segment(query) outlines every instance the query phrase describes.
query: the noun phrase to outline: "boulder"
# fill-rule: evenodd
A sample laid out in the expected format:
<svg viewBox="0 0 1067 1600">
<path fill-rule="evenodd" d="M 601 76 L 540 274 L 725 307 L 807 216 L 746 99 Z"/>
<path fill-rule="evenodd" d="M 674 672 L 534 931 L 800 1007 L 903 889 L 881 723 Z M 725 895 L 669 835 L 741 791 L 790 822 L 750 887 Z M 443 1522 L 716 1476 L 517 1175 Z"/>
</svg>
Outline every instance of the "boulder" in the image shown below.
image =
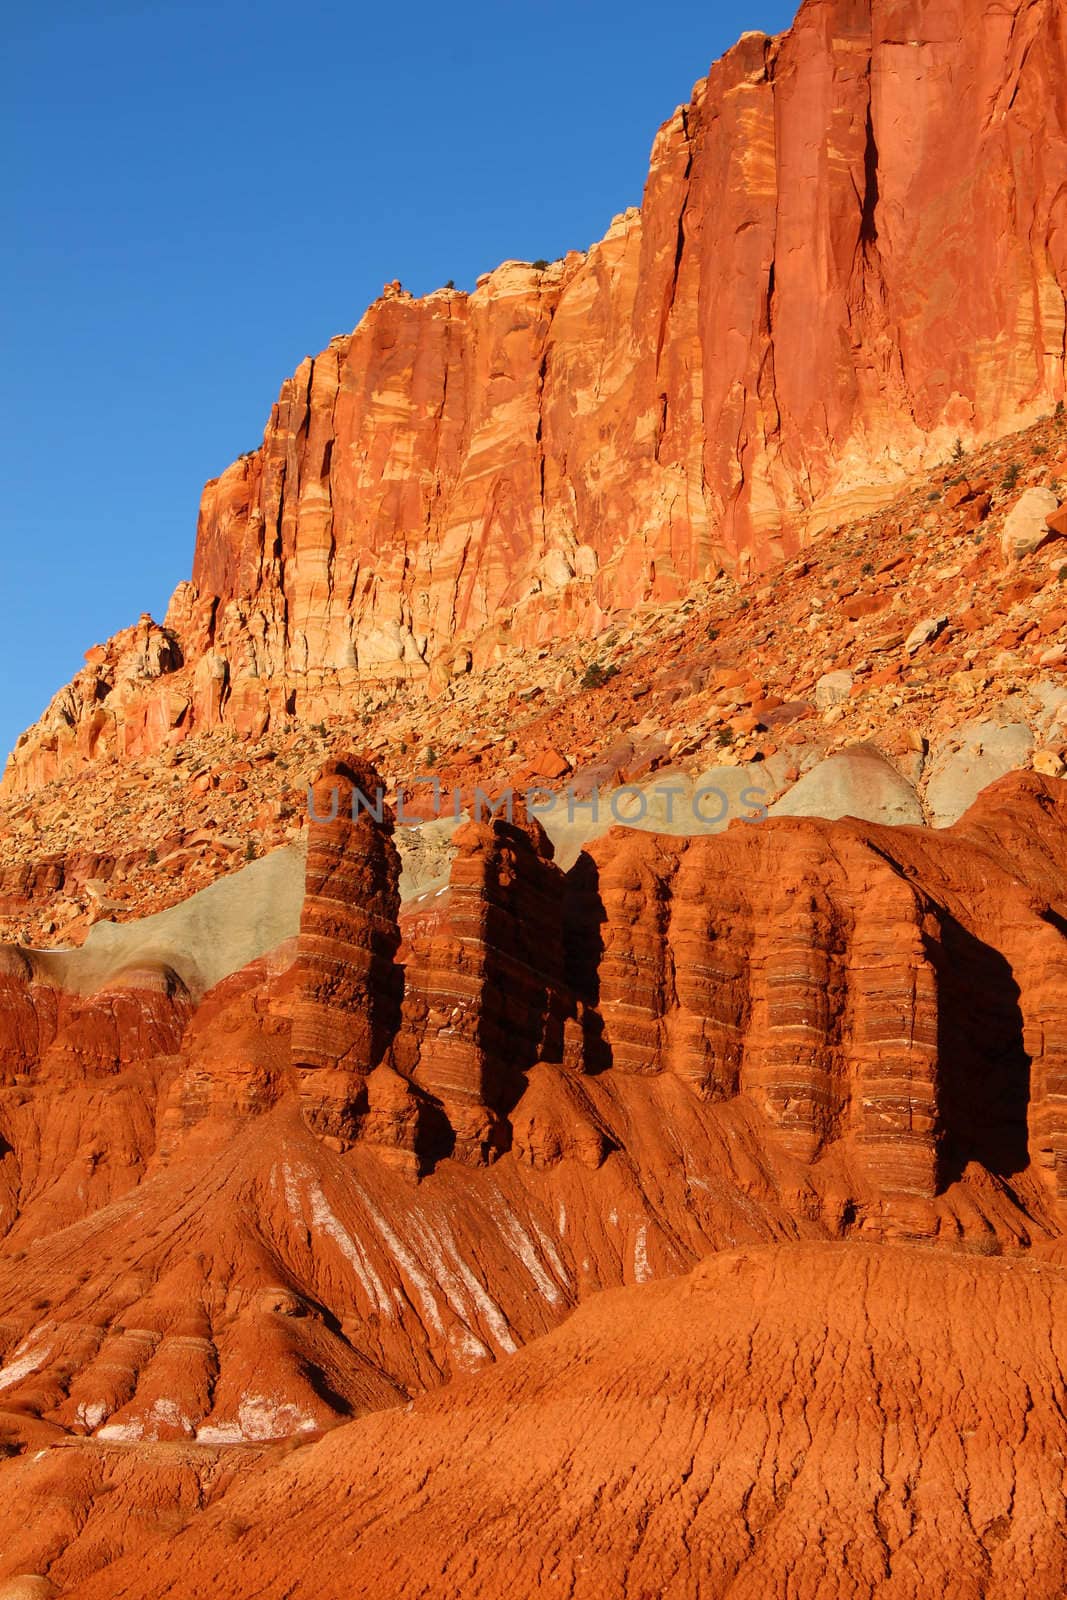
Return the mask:
<svg viewBox="0 0 1067 1600">
<path fill-rule="evenodd" d="M 1067 771 L 1067 766 L 1060 752 L 1052 749 L 1042 749 L 1035 753 L 1032 763 L 1034 771 L 1049 777 L 1062 778 Z"/>
<path fill-rule="evenodd" d="M 1051 490 L 1036 487 L 1025 490 L 1006 517 L 1001 538 L 1001 550 L 1006 560 L 1019 560 L 1037 550 L 1049 537 L 1049 517 L 1057 513 L 1060 501 Z"/>
<path fill-rule="evenodd" d="M 818 709 L 825 710 L 847 701 L 851 693 L 854 682 L 852 672 L 845 670 L 838 670 L 823 674 L 818 680 L 815 687 L 815 702 Z"/>
<path fill-rule="evenodd" d="M 938 617 L 926 617 L 916 624 L 908 635 L 904 643 L 904 648 L 908 655 L 914 655 L 926 644 L 934 640 L 945 626 L 948 619 L 943 615 Z"/>
</svg>

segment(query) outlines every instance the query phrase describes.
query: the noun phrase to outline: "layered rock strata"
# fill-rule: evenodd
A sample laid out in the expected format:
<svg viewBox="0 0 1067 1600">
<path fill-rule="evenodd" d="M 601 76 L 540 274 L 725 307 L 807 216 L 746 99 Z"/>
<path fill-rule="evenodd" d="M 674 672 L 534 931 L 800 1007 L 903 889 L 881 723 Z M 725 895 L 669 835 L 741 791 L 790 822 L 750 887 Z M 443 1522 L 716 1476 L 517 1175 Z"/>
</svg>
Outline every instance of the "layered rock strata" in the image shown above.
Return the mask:
<svg viewBox="0 0 1067 1600">
<path fill-rule="evenodd" d="M 444 289 L 417 301 L 393 284 L 358 324 L 285 382 L 260 446 L 237 461 L 203 493 L 191 582 L 177 589 L 162 630 L 148 618 L 99 649 L 16 752 L 8 786 L 29 787 L 108 754 L 127 758 L 222 723 L 252 737 L 294 715 L 311 720 L 348 702 L 357 687 L 414 679 L 431 691 L 509 643 L 599 631 L 614 609 L 678 597 L 724 562 L 741 572 L 768 566 L 825 527 L 880 502 L 907 473 L 1031 421 L 1064 396 L 1067 151 L 1060 6 L 1053 0 L 933 7 L 887 0 L 805 0 L 792 29 L 776 39 L 750 32 L 714 66 L 656 137 L 642 207 L 619 216 L 601 242 L 543 268 L 509 261 L 468 294 Z"/>
</svg>

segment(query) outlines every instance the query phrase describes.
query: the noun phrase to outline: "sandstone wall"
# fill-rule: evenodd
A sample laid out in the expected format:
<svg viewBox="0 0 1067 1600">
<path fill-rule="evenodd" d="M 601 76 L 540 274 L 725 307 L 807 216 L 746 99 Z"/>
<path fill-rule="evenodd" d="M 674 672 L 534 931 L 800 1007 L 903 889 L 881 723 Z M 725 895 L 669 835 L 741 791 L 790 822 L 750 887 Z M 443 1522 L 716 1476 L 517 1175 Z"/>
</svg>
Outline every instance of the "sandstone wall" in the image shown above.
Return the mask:
<svg viewBox="0 0 1067 1600">
<path fill-rule="evenodd" d="M 806 0 L 791 31 L 776 39 L 746 33 L 657 134 L 642 207 L 618 216 L 601 242 L 541 270 L 513 261 L 482 278 L 473 294 L 442 290 L 416 301 L 394 284 L 358 323 L 284 383 L 259 449 L 239 458 L 203 495 L 191 583 L 178 587 L 163 631 L 143 622 L 98 651 L 16 752 L 7 783 L 27 787 L 102 753 L 133 754 L 221 721 L 252 733 L 291 713 L 314 718 L 349 702 L 355 686 L 410 678 L 433 685 L 511 643 L 600 628 L 611 609 L 675 597 L 719 564 L 764 568 L 827 525 L 880 500 L 905 474 L 945 458 L 957 435 L 969 444 L 1026 424 L 1064 395 L 1067 155 L 1062 8 L 1052 0 L 989 6 L 982 0 Z"/>
</svg>

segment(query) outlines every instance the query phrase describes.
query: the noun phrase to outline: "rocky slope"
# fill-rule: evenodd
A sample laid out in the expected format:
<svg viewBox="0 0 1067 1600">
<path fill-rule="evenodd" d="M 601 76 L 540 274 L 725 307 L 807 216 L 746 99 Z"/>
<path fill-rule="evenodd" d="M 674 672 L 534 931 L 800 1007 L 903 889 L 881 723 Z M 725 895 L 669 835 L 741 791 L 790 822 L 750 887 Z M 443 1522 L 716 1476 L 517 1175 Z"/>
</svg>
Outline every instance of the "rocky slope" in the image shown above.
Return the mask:
<svg viewBox="0 0 1067 1600">
<path fill-rule="evenodd" d="M 1001 1261 L 823 1244 L 724 1251 L 684 1279 L 598 1296 L 560 1330 L 492 1371 L 407 1407 L 352 1424 L 231 1493 L 177 1537 L 64 1592 L 89 1600 L 264 1596 L 268 1600 L 341 1600 L 360 1589 L 404 1600 L 565 1594 L 577 1600 L 701 1600 L 721 1596 L 870 1596 L 917 1600 L 940 1590 L 959 1600 L 1053 1600 L 1067 1579 L 1062 1472 L 1065 1273 L 1062 1265 L 1033 1263 L 1020 1272 Z M 1036 1326 L 1051 1336 L 1032 1342 L 1025 1331 Z"/>
<path fill-rule="evenodd" d="M 925 6 L 886 0 L 806 0 L 791 31 L 777 39 L 750 33 L 711 70 L 656 138 L 642 209 L 620 216 L 600 244 L 543 268 L 508 262 L 468 295 L 444 289 L 418 302 L 393 285 L 359 323 L 285 383 L 261 444 L 205 489 L 191 583 L 179 586 L 162 628 L 147 620 L 89 656 L 86 668 L 15 752 L 7 788 L 26 789 L 104 757 L 149 754 L 221 725 L 250 736 L 340 709 L 370 685 L 411 681 L 433 693 L 455 673 L 491 661 L 503 640 L 528 643 L 601 630 L 612 609 L 677 598 L 724 564 L 737 573 L 764 569 L 824 528 L 885 499 L 906 475 L 944 458 L 957 436 L 970 446 L 1031 422 L 1064 395 L 1067 146 L 1062 78 L 1063 16 L 1058 0 Z"/>
<path fill-rule="evenodd" d="M 381 690 L 308 726 L 293 718 L 284 728 L 238 742 L 228 729 L 191 736 L 154 756 L 107 760 L 0 804 L 0 936 L 35 944 L 80 943 L 91 926 L 155 912 L 304 834 L 308 786 L 331 751 L 358 748 L 374 756 L 395 807 L 401 787 L 405 811 L 396 836 L 405 866 L 405 894 L 440 885 L 448 871 L 439 833 L 407 824 L 434 811 L 429 775 L 439 778 L 442 816 L 471 810 L 476 785 L 491 796 L 540 784 L 560 796 L 556 813 L 543 818 L 566 855 L 566 793 L 603 792 L 600 826 L 611 824 L 610 790 L 628 782 L 653 790 L 705 776 L 725 782 L 735 767 L 768 804 L 942 825 L 960 817 L 984 786 L 1009 770 L 1034 766 L 1053 777 L 1065 769 L 1067 691 L 1067 520 L 1050 510 L 1067 484 L 1067 424 L 1058 415 L 922 477 L 880 512 L 828 531 L 809 551 L 764 577 L 699 584 L 682 604 L 618 609 L 602 635 L 506 649 L 493 664 L 455 679 L 430 703 L 415 684 Z M 646 822 L 667 830 L 671 819 L 652 793 Z M 589 805 L 576 812 L 592 832 Z M 863 760 L 869 746 L 886 761 Z"/>
<path fill-rule="evenodd" d="M 307 855 L 307 893 L 298 936 L 198 997 L 147 959 L 90 993 L 71 993 L 32 955 L 7 947 L 1 990 L 0 1429 L 11 1459 L 0 1467 L 15 1506 L 39 1479 L 61 1503 L 17 1537 L 0 1521 L 0 1576 L 28 1570 L 70 1585 L 133 1546 L 145 1550 L 175 1530 L 165 1517 L 148 1532 L 115 1531 L 101 1476 L 131 1494 L 129 1448 L 163 1505 L 208 1504 L 231 1483 L 228 1451 L 250 1451 L 249 1472 L 271 1469 L 261 1450 L 397 1404 L 515 1353 L 600 1290 L 688 1270 L 710 1252 L 778 1241 L 925 1241 L 929 1250 L 1004 1256 L 1027 1285 L 1034 1258 L 1060 1258 L 1067 1149 L 1062 1080 L 1067 1050 L 1067 785 L 1032 774 L 1007 777 L 948 832 L 785 817 L 694 840 L 615 829 L 562 873 L 541 826 L 524 817 L 469 824 L 458 833 L 448 889 L 401 912 L 391 822 L 329 808 L 327 790 L 374 785 L 367 769 L 334 760 L 321 777 Z M 973 1402 L 999 1417 L 995 1386 Z M 191 1457 L 152 1454 L 168 1444 L 195 1449 Z"/>
</svg>

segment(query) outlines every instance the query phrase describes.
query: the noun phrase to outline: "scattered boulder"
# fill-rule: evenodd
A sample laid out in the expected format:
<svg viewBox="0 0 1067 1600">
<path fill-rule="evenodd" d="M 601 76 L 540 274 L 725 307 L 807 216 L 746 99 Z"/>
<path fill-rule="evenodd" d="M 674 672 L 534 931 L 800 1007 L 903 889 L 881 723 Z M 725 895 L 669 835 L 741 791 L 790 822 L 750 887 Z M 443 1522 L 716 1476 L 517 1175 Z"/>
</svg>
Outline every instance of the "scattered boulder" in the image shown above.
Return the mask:
<svg viewBox="0 0 1067 1600">
<path fill-rule="evenodd" d="M 538 755 L 530 765 L 530 776 L 556 782 L 571 772 L 571 762 L 561 753 L 553 748 L 548 748 Z"/>
<path fill-rule="evenodd" d="M 904 642 L 904 649 L 910 655 L 916 654 L 923 646 L 936 638 L 947 623 L 948 619 L 944 614 L 938 617 L 930 617 L 922 619 L 911 631 Z"/>
<path fill-rule="evenodd" d="M 1056 778 L 1063 777 L 1067 770 L 1067 764 L 1059 752 L 1052 749 L 1043 749 L 1035 753 L 1032 764 L 1035 771 L 1045 776 Z"/>
<path fill-rule="evenodd" d="M 818 709 L 827 710 L 847 700 L 851 693 L 854 681 L 852 673 L 847 670 L 838 670 L 823 674 L 818 680 L 815 687 L 815 701 Z"/>
<path fill-rule="evenodd" d="M 1037 550 L 1049 537 L 1049 517 L 1057 513 L 1059 506 L 1058 498 L 1051 490 L 1034 487 L 1024 492 L 1006 517 L 1001 538 L 1001 550 L 1006 560 L 1019 560 Z"/>
</svg>

